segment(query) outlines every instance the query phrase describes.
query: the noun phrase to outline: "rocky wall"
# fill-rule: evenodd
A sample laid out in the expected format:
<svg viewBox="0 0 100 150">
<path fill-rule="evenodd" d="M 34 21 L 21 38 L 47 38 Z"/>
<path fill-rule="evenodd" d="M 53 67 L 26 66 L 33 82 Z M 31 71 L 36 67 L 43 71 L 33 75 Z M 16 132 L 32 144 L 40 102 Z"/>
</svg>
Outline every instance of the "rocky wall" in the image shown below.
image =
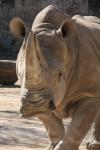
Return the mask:
<svg viewBox="0 0 100 150">
<path fill-rule="evenodd" d="M 16 59 L 17 54 L 20 46 L 21 44 L 20 40 L 17 39 L 13 37 L 9 31 L 9 27 L 8 25 L 10 20 L 15 16 L 21 17 L 25 22 L 28 27 L 30 27 L 37 13 L 45 7 L 51 4 L 52 4 L 58 7 L 64 11 L 65 12 L 72 16 L 75 14 L 88 15 L 95 15 L 99 17 L 100 17 L 100 0 L 0 0 L 0 59 L 3 58 L 8 55 L 8 59 L 10 57 L 14 59 Z"/>
</svg>

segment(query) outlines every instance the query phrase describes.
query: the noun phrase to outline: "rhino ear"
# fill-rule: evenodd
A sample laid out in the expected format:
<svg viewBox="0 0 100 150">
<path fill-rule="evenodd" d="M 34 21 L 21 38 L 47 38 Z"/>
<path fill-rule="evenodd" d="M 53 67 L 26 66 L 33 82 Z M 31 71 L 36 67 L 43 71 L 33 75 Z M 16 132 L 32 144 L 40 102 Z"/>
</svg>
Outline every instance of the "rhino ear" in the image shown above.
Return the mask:
<svg viewBox="0 0 100 150">
<path fill-rule="evenodd" d="M 60 27 L 57 31 L 57 32 L 60 36 L 61 37 L 64 39 L 71 37 L 74 33 L 75 35 L 76 29 L 76 25 L 74 20 L 70 19 L 66 20 L 62 23 Z"/>
<path fill-rule="evenodd" d="M 9 24 L 9 27 L 12 34 L 17 37 L 25 37 L 26 33 L 26 31 L 25 26 L 23 22 L 20 18 L 16 17 L 12 19 Z"/>
</svg>

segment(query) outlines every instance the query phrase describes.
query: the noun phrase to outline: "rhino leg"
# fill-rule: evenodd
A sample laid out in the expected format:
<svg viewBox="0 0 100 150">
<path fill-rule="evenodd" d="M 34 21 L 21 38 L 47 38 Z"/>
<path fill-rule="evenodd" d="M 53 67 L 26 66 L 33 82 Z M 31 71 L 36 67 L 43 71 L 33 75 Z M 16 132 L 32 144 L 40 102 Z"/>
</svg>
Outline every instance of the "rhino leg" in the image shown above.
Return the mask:
<svg viewBox="0 0 100 150">
<path fill-rule="evenodd" d="M 78 150 L 79 146 L 81 143 L 86 134 L 90 128 L 94 120 L 99 108 L 100 108 L 100 103 L 97 99 L 97 103 L 96 100 L 91 99 L 89 100 L 90 99 L 86 99 L 81 101 L 73 108 L 75 108 L 72 115 L 72 120 L 68 128 L 62 141 L 58 143 L 56 147 L 55 146 L 54 150 Z"/>
<path fill-rule="evenodd" d="M 87 145 L 87 149 L 92 150 L 100 150 L 100 111 L 99 111 L 93 124 L 93 129 L 91 133 L 91 137 L 90 141 Z"/>
<path fill-rule="evenodd" d="M 44 124 L 48 133 L 49 138 L 50 140 L 50 144 L 48 148 L 46 149 L 51 150 L 53 150 L 56 145 L 58 144 L 60 140 L 62 140 L 63 137 L 65 133 L 64 128 L 64 126 L 62 120 L 60 119 L 56 116 L 54 115 L 56 114 L 52 113 L 50 114 L 46 114 L 41 117 L 38 118 L 44 123 Z"/>
</svg>

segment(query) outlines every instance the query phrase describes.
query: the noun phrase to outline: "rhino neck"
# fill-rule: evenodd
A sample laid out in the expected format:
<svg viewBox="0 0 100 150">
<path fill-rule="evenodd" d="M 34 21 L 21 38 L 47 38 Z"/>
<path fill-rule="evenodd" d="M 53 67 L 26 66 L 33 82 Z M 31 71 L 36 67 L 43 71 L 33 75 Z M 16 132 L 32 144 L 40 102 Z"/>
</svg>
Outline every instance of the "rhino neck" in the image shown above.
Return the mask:
<svg viewBox="0 0 100 150">
<path fill-rule="evenodd" d="M 42 69 L 40 65 L 40 55 L 38 51 L 37 50 L 38 46 L 37 48 L 36 36 L 35 33 L 31 32 L 30 32 L 27 39 L 25 49 L 25 59 L 24 64 L 25 62 L 24 67 L 25 65 L 24 74 L 24 86 L 29 89 L 32 88 L 36 87 L 34 88 L 36 88 L 40 86 L 41 85 L 43 85 L 43 80 Z"/>
</svg>

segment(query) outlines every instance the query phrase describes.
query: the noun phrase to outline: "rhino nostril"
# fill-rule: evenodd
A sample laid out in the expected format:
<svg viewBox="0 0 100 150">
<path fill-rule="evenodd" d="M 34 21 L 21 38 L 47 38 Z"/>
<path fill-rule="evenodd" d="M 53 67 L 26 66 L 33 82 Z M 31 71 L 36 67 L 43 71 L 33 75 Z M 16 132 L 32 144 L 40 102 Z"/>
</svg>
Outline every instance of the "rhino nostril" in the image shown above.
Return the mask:
<svg viewBox="0 0 100 150">
<path fill-rule="evenodd" d="M 55 110 L 56 108 L 53 100 L 50 100 L 49 105 L 49 106 L 51 110 Z"/>
</svg>

